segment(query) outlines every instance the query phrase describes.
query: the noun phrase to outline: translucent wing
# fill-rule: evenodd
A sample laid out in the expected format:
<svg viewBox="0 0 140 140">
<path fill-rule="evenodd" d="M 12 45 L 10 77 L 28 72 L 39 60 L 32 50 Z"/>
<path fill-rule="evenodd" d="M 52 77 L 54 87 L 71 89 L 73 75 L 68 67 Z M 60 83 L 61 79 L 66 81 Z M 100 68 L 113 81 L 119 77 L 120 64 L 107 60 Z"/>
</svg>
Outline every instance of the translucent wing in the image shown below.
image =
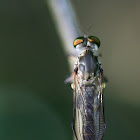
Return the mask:
<svg viewBox="0 0 140 140">
<path fill-rule="evenodd" d="M 103 97 L 102 78 L 101 74 L 93 80 L 91 84 L 81 86 L 78 75 L 76 75 L 74 81 L 75 81 L 74 96 L 74 111 L 73 126 L 73 130 L 77 139 L 78 140 L 102 140 L 106 126 L 105 124 L 104 113 Z"/>
</svg>

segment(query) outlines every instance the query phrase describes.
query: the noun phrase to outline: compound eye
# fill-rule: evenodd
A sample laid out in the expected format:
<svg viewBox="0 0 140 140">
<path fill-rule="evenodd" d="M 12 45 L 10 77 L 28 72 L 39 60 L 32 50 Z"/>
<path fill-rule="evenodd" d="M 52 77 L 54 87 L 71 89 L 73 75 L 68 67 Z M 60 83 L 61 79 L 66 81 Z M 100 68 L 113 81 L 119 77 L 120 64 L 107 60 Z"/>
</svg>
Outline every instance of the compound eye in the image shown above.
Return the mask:
<svg viewBox="0 0 140 140">
<path fill-rule="evenodd" d="M 74 43 L 74 47 L 75 49 L 78 44 L 83 43 L 84 37 L 79 37 L 75 39 L 73 45 Z"/>
<path fill-rule="evenodd" d="M 88 39 L 89 42 L 94 43 L 98 46 L 99 49 L 100 46 L 100 41 L 97 37 L 93 36 L 89 36 Z"/>
</svg>

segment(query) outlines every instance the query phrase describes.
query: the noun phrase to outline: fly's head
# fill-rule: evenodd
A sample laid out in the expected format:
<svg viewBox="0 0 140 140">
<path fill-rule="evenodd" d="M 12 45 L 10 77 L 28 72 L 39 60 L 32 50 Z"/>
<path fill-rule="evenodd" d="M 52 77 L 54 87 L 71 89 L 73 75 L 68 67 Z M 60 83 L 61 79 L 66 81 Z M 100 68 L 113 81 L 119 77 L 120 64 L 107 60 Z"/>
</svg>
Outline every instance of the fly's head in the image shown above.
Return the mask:
<svg viewBox="0 0 140 140">
<path fill-rule="evenodd" d="M 80 54 L 87 49 L 90 50 L 95 54 L 97 54 L 98 49 L 100 46 L 100 41 L 97 37 L 93 36 L 87 36 L 87 34 L 84 34 L 84 37 L 79 37 L 74 40 L 74 47 L 78 53 L 79 54 Z"/>
<path fill-rule="evenodd" d="M 78 71 L 77 71 L 80 76 L 81 77 L 83 78 L 81 79 L 88 80 L 95 77 L 99 68 L 99 64 L 98 59 L 97 52 L 100 45 L 100 41 L 97 37 L 93 36 L 90 36 L 84 35 L 84 37 L 80 37 L 76 38 L 74 42 L 74 46 L 79 54 L 77 61 L 77 65 Z"/>
</svg>

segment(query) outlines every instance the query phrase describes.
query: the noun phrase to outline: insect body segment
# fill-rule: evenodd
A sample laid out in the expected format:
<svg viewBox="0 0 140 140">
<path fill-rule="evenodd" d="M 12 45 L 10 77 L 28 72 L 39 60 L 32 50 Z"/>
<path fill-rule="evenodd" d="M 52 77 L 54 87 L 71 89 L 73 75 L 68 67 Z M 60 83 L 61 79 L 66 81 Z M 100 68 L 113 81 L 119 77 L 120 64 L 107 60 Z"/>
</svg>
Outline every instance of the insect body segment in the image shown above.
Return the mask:
<svg viewBox="0 0 140 140">
<path fill-rule="evenodd" d="M 75 64 L 74 79 L 74 100 L 74 108 L 73 125 L 73 129 L 75 136 L 78 140 L 102 140 L 106 125 L 105 124 L 104 114 L 103 95 L 103 85 L 102 87 L 103 81 L 103 72 L 98 57 L 97 52 L 100 42 L 96 37 L 92 36 L 89 37 L 80 37 L 80 39 L 84 41 L 82 42 L 79 41 L 79 44 L 74 41 L 75 47 L 76 49 L 80 50 L 80 51 L 79 55 Z M 80 44 L 81 48 L 78 46 Z M 76 40 L 79 39 L 78 37 Z"/>
<path fill-rule="evenodd" d="M 88 38 L 85 34 L 85 37 L 79 37 L 74 40 L 74 46 L 79 54 L 84 51 L 84 50 L 88 48 L 90 50 L 95 52 L 96 51 L 97 51 L 100 45 L 100 41 L 97 37 L 93 36 L 89 36 Z"/>
</svg>

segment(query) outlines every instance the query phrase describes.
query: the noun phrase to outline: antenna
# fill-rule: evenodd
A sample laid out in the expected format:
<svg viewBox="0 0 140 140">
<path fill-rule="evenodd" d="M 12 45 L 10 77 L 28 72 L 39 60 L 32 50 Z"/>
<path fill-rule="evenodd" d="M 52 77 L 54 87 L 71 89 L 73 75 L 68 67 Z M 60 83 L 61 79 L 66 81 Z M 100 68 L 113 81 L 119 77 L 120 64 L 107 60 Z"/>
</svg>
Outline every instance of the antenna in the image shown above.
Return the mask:
<svg viewBox="0 0 140 140">
<path fill-rule="evenodd" d="M 84 30 L 80 24 L 79 27 L 83 34 L 85 34 Z"/>
<path fill-rule="evenodd" d="M 87 28 L 86 33 L 87 35 L 90 28 L 91 29 L 92 28 L 94 24 L 93 23 Z"/>
<path fill-rule="evenodd" d="M 85 38 L 89 37 L 88 36 L 88 31 L 92 28 L 94 24 L 92 23 L 86 30 L 85 32 L 81 25 L 78 25 L 78 27 L 80 30 L 81 32 L 82 30 L 82 34 L 83 33 Z"/>
</svg>

